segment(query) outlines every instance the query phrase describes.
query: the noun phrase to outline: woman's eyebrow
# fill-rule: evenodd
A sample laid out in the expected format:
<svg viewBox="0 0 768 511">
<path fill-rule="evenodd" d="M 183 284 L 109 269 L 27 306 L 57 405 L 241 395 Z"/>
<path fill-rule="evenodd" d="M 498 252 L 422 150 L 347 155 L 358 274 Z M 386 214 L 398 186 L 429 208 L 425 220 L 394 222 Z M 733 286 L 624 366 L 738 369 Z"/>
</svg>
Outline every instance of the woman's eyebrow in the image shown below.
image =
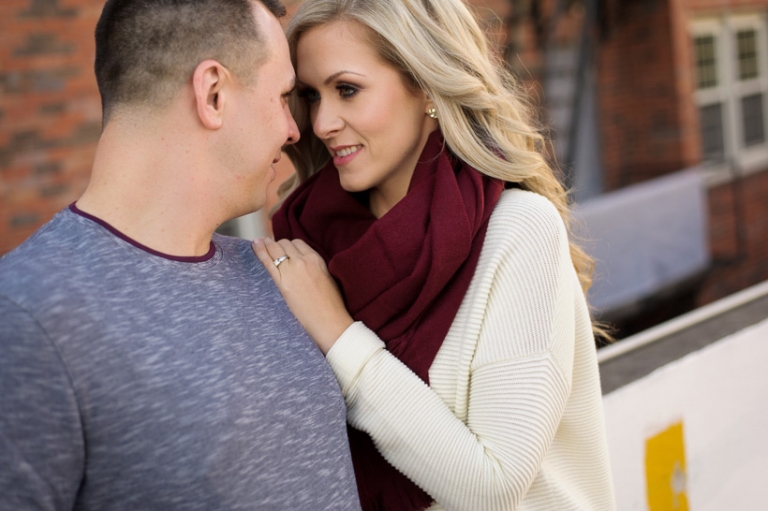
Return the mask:
<svg viewBox="0 0 768 511">
<path fill-rule="evenodd" d="M 365 76 L 365 75 L 351 71 L 346 70 L 342 70 L 342 71 L 337 72 L 328 77 L 324 82 L 324 85 L 328 85 L 335 79 L 339 76 L 347 73 L 356 75 L 361 76 Z"/>
</svg>

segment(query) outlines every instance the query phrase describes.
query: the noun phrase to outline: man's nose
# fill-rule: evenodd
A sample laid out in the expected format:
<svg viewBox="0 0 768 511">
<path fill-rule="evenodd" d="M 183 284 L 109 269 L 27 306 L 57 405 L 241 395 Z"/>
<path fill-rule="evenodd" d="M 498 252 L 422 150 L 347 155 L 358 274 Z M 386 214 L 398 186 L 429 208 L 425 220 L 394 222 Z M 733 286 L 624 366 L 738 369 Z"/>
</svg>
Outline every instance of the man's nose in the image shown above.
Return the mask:
<svg viewBox="0 0 768 511">
<path fill-rule="evenodd" d="M 289 109 L 286 106 L 286 112 L 288 124 L 288 132 L 287 139 L 285 145 L 294 144 L 299 141 L 300 137 L 300 133 L 297 125 L 295 120 L 292 115 Z"/>
</svg>

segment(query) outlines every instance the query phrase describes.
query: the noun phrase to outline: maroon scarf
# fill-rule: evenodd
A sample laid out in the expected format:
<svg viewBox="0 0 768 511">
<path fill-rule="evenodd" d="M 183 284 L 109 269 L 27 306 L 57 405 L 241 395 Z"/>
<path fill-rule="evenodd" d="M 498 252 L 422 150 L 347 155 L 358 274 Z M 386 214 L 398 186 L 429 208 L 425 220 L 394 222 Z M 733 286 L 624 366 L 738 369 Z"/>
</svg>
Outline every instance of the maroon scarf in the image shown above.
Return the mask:
<svg viewBox="0 0 768 511">
<path fill-rule="evenodd" d="M 442 134 L 436 131 L 430 135 L 413 174 L 407 195 L 379 220 L 358 200 L 366 194 L 351 194 L 341 189 L 338 173 L 331 162 L 299 186 L 287 199 L 273 219 L 274 237 L 304 240 L 323 257 L 340 288 L 350 314 L 377 333 L 389 350 L 428 384 L 428 371 L 453 321 L 474 273 L 491 213 L 503 189 L 503 182 L 483 175 L 454 158 L 444 146 Z M 350 428 L 350 446 L 363 510 L 423 510 L 431 504 L 432 498 L 384 460 L 367 434 Z"/>
</svg>

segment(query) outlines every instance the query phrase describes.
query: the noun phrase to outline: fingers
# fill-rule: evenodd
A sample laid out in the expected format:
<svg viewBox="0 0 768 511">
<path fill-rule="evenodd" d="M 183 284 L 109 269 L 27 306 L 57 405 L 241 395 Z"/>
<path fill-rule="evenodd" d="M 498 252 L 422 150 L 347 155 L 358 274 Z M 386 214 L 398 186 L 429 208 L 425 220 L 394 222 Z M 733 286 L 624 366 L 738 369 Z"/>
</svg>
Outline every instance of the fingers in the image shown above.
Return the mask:
<svg viewBox="0 0 768 511">
<path fill-rule="evenodd" d="M 291 256 L 286 251 L 284 247 L 279 243 L 270 238 L 266 237 L 259 240 L 263 245 L 266 251 L 270 263 L 274 265 L 274 261 L 279 258 L 286 255 Z"/>
<path fill-rule="evenodd" d="M 257 239 L 252 242 L 252 249 L 259 260 L 273 279 L 277 281 L 279 277 L 279 273 L 278 268 L 274 267 L 273 261 L 268 252 L 266 245 L 262 239 Z"/>
<path fill-rule="evenodd" d="M 298 258 L 302 256 L 301 252 L 296 248 L 293 241 L 285 239 L 282 239 L 274 243 L 277 245 L 276 251 L 280 251 L 282 249 L 283 253 L 290 258 Z"/>
<path fill-rule="evenodd" d="M 290 258 L 284 247 L 270 238 L 262 238 L 253 241 L 253 250 L 261 262 L 275 281 L 280 282 L 280 266 L 287 263 Z M 289 248 L 289 252 L 296 252 Z M 274 261 L 278 261 L 277 265 Z"/>
<path fill-rule="evenodd" d="M 286 265 L 291 258 L 297 259 L 302 257 L 302 253 L 298 250 L 290 240 L 282 239 L 276 242 L 269 237 L 257 239 L 252 242 L 253 251 L 271 274 L 273 274 L 275 269 L 279 275 L 279 266 Z M 288 257 L 278 265 L 275 265 L 275 261 L 280 259 L 284 256 Z"/>
<path fill-rule="evenodd" d="M 294 265 L 300 263 L 311 263 L 312 266 L 320 266 L 324 269 L 325 265 L 318 253 L 302 240 L 299 239 L 293 240 L 282 239 L 274 242 L 271 238 L 265 237 L 253 241 L 253 249 L 255 253 L 264 266 L 278 283 L 281 279 L 281 275 L 280 270 L 289 267 L 292 261 Z M 288 257 L 276 267 L 274 261 L 284 256 Z"/>
<path fill-rule="evenodd" d="M 295 239 L 292 243 L 295 248 L 301 255 L 306 256 L 316 253 L 315 250 L 310 247 L 304 240 L 300 239 Z"/>
</svg>

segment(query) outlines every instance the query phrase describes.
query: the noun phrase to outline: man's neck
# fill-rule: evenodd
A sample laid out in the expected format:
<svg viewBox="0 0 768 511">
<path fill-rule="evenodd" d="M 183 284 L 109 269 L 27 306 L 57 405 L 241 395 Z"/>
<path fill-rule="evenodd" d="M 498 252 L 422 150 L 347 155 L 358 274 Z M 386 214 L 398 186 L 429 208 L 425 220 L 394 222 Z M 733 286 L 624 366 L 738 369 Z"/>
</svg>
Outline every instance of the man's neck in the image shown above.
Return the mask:
<svg viewBox="0 0 768 511">
<path fill-rule="evenodd" d="M 197 167 L 206 163 L 189 142 L 167 130 L 161 137 L 151 134 L 162 130 L 131 129 L 122 124 L 107 125 L 98 146 L 90 183 L 76 205 L 79 209 L 106 222 L 126 236 L 154 250 L 168 255 L 186 257 L 202 256 L 208 252 L 212 235 L 223 219 L 218 218 L 222 213 L 211 210 L 215 202 L 206 196 L 210 191 L 196 179 L 202 174 Z"/>
<path fill-rule="evenodd" d="M 193 214 L 152 201 L 111 200 L 107 194 L 86 193 L 75 203 L 78 209 L 109 224 L 125 236 L 155 251 L 172 256 L 183 257 L 196 257 L 205 255 L 209 251 L 211 239 L 215 228 L 203 228 L 203 218 L 194 218 Z"/>
</svg>

